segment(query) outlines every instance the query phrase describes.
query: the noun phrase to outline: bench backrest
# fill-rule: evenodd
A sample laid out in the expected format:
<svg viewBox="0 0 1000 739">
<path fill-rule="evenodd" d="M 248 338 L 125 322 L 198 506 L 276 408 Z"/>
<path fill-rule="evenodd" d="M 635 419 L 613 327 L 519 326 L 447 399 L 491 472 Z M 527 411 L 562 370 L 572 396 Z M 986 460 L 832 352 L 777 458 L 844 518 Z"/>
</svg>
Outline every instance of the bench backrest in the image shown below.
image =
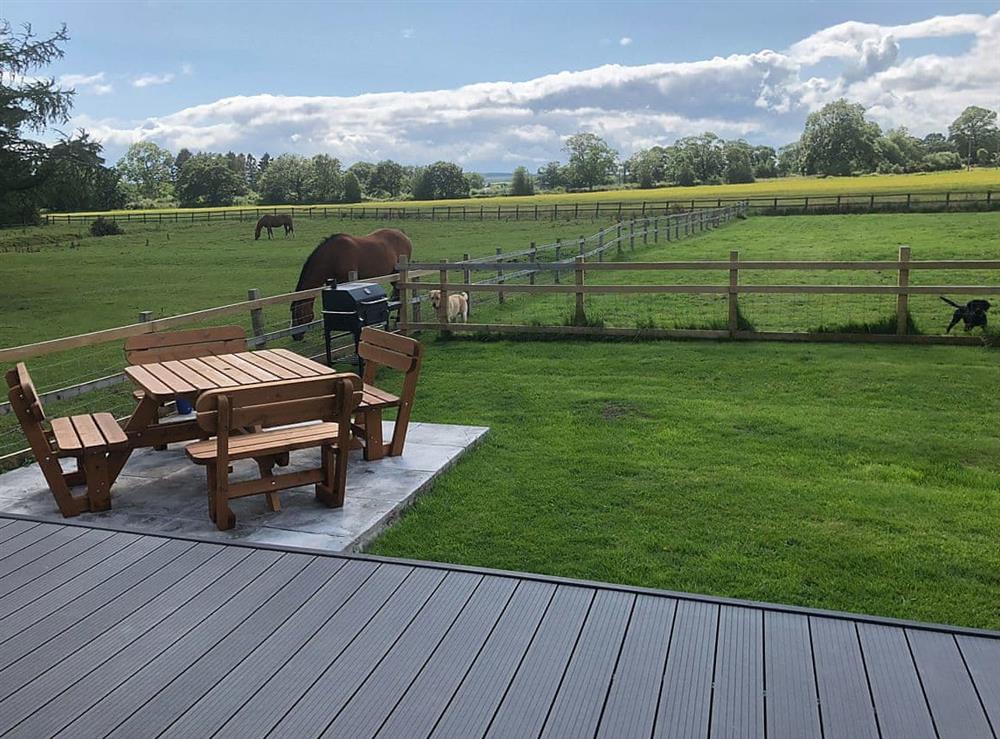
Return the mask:
<svg viewBox="0 0 1000 739">
<path fill-rule="evenodd" d="M 379 367 L 386 366 L 406 374 L 409 381 L 412 377 L 412 390 L 415 389 L 416 377 L 419 373 L 423 355 L 423 347 L 421 343 L 411 338 L 369 327 L 362 328 L 358 354 L 365 360 L 364 382 L 372 385 Z M 407 390 L 404 386 L 404 396 Z"/>
<path fill-rule="evenodd" d="M 233 430 L 255 427 L 265 428 L 314 421 L 350 422 L 350 414 L 361 401 L 362 385 L 359 376 L 348 373 L 310 378 L 280 381 L 242 387 L 218 389 L 203 393 L 196 402 L 197 422 L 200 428 L 211 434 L 219 434 Z"/>
<path fill-rule="evenodd" d="M 9 388 L 8 398 L 35 456 L 40 459 L 44 456 L 51 454 L 52 448 L 42 424 L 46 417 L 40 399 L 24 363 L 18 363 L 6 373 L 6 381 Z"/>
<path fill-rule="evenodd" d="M 222 326 L 211 328 L 144 334 L 127 338 L 124 345 L 127 362 L 132 365 L 140 365 L 150 363 L 193 358 L 246 351 L 246 332 L 241 326 Z"/>
</svg>

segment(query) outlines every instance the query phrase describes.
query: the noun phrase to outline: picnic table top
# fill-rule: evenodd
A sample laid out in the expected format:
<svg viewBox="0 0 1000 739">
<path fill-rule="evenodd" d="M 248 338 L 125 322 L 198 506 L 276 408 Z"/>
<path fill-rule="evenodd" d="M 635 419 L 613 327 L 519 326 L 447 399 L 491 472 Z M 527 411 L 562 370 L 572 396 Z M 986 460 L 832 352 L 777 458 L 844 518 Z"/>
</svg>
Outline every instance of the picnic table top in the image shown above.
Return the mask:
<svg viewBox="0 0 1000 739">
<path fill-rule="evenodd" d="M 271 349 L 216 355 L 127 366 L 123 372 L 155 400 L 167 400 L 179 395 L 196 395 L 209 390 L 333 374 L 337 371 L 286 349 Z"/>
<path fill-rule="evenodd" d="M 5 514 L 0 518 L 0 732 L 7 736 L 168 736 L 507 737 L 552 736 L 629 737 L 873 737 L 992 737 L 1000 722 L 1000 633 L 452 565 L 207 542 L 37 521 Z"/>
</svg>

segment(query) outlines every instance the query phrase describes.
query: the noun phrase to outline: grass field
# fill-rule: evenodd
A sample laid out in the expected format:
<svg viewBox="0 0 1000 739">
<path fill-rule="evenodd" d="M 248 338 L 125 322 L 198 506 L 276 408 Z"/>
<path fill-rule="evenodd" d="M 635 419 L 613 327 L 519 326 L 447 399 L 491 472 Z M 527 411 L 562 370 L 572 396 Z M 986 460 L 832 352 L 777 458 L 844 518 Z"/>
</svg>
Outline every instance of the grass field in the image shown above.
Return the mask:
<svg viewBox="0 0 1000 739">
<path fill-rule="evenodd" d="M 360 204 L 370 207 L 375 205 L 389 207 L 428 205 L 440 206 L 459 205 L 506 205 L 544 203 L 571 203 L 633 201 L 657 201 L 726 198 L 804 196 L 899 193 L 921 193 L 955 191 L 979 192 L 1000 189 L 1000 168 L 980 168 L 969 171 L 963 170 L 955 171 L 898 175 L 870 175 L 855 177 L 793 177 L 761 180 L 754 183 L 737 185 L 708 185 L 689 187 L 666 187 L 642 190 L 638 189 L 610 190 L 577 193 L 539 194 L 535 196 L 471 198 L 430 201 L 400 201 Z M 219 211 L 227 208 L 203 208 L 199 209 L 185 209 L 185 212 L 204 210 Z M 238 210 L 249 206 L 234 206 L 229 210 Z M 130 211 L 112 211 L 123 214 Z"/>
<path fill-rule="evenodd" d="M 431 336 L 415 412 L 416 420 L 489 425 L 491 435 L 372 548 L 377 552 L 1000 629 L 1000 428 L 1000 354 L 980 348 L 744 343 L 436 340 Z M 77 236 L 78 226 L 0 232 L 0 345 L 5 346 L 128 322 L 142 309 L 168 314 L 243 299 L 249 286 L 271 294 L 292 289 L 302 260 L 323 234 L 347 228 L 344 223 L 305 220 L 296 239 L 254 242 L 247 223 L 130 227 L 128 235 L 100 240 Z M 912 245 L 915 258 L 996 256 L 1000 214 L 903 215 L 755 218 L 672 245 L 637 251 L 636 258 L 713 258 L 734 248 L 759 258 L 892 258 L 900 242 Z M 595 223 L 407 223 L 420 259 L 457 258 L 594 232 Z M 90 361 L 123 362 L 118 345 L 99 355 L 73 355 L 28 363 L 51 386 L 59 377 L 104 371 Z M 565 318 L 568 309 L 518 297 L 502 308 L 521 320 Z M 654 307 L 594 304 L 591 311 L 628 325 L 658 314 Z M 852 314 L 830 302 L 821 317 L 839 320 Z M 284 309 L 268 315 L 269 324 L 281 325 L 288 317 Z M 111 397 L 93 393 L 86 402 L 98 408 Z M 66 412 L 69 402 L 49 406 L 52 414 Z"/>
<path fill-rule="evenodd" d="M 758 217 L 734 222 L 714 232 L 679 241 L 654 243 L 651 234 L 645 247 L 639 239 L 634 253 L 627 247 L 620 257 L 611 252 L 608 258 L 640 261 L 729 260 L 730 250 L 738 250 L 742 259 L 767 261 L 789 259 L 845 261 L 895 260 L 900 245 L 910 245 L 913 260 L 946 259 L 1000 259 L 1000 247 L 996 235 L 1000 226 L 1000 213 L 970 213 L 966 214 L 926 214 L 764 218 Z M 740 296 L 741 315 L 758 331 L 835 331 L 853 325 L 889 323 L 895 333 L 895 295 L 751 294 Z M 624 328 L 725 328 L 728 314 L 727 296 L 715 294 L 587 295 L 587 319 L 593 323 Z M 527 296 L 509 292 L 502 307 L 493 298 L 473 312 L 472 322 L 561 325 L 573 315 L 574 295 Z M 897 271 L 776 271 L 757 270 L 740 272 L 741 284 L 846 284 L 897 285 Z M 727 271 L 686 270 L 670 272 L 634 271 L 588 272 L 586 284 L 729 284 Z M 910 272 L 911 285 L 1000 285 L 1000 271 L 938 270 Z M 916 330 L 926 334 L 943 334 L 952 311 L 934 295 L 914 295 L 908 302 Z M 945 292 L 957 301 L 971 299 L 957 292 Z M 551 273 L 538 276 L 537 283 L 551 283 Z M 562 282 L 571 283 L 574 274 L 565 271 Z"/>
</svg>

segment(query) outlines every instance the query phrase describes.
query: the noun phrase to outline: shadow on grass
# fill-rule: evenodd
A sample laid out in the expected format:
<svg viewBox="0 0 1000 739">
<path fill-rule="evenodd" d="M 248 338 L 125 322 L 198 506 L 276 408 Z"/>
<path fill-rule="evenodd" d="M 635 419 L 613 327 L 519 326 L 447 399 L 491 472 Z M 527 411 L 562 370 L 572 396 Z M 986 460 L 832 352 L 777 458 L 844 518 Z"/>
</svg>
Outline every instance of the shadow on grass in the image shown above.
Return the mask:
<svg viewBox="0 0 1000 739">
<path fill-rule="evenodd" d="M 897 315 L 892 314 L 877 320 L 868 322 L 858 321 L 853 321 L 837 324 L 822 324 L 809 330 L 809 333 L 833 333 L 856 334 L 895 334 L 897 330 Z M 920 335 L 924 333 L 916 324 L 911 313 L 907 311 L 907 334 L 912 335 Z"/>
</svg>

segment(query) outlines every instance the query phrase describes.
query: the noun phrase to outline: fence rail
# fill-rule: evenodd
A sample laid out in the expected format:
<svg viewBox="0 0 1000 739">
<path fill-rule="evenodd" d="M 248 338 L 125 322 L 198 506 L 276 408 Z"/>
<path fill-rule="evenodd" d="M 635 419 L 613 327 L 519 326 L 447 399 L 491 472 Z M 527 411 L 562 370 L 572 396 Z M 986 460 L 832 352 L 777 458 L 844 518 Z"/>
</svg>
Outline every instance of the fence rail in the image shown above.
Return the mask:
<svg viewBox="0 0 1000 739">
<path fill-rule="evenodd" d="M 390 206 L 371 204 L 358 206 L 344 205 L 301 205 L 208 209 L 182 209 L 124 212 L 96 212 L 77 214 L 47 214 L 43 216 L 45 224 L 89 222 L 99 215 L 121 222 L 156 223 L 181 223 L 255 220 L 264 214 L 289 213 L 295 216 L 368 220 L 543 220 L 612 218 L 617 220 L 667 214 L 681 210 L 696 210 L 744 204 L 755 213 L 816 213 L 937 210 L 944 209 L 1000 209 L 1000 199 L 989 191 L 972 191 L 846 193 L 823 195 L 785 195 L 702 198 L 676 198 L 661 200 L 632 200 L 554 203 L 534 203 Z"/>
</svg>

